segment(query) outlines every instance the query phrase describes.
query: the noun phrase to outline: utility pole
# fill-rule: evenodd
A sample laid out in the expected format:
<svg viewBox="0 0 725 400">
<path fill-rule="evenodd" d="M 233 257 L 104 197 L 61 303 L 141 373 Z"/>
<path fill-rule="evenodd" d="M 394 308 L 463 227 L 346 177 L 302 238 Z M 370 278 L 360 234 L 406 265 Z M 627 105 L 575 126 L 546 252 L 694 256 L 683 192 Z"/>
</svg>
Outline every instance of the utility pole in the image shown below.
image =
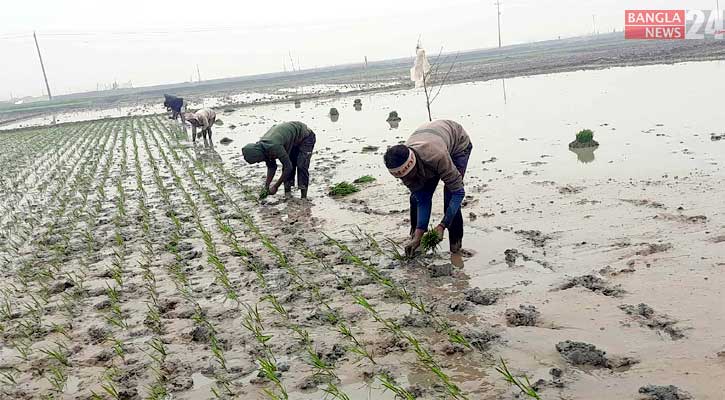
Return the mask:
<svg viewBox="0 0 725 400">
<path fill-rule="evenodd" d="M 36 34 L 34 30 L 33 35 L 37 50 L 41 67 L 43 73 L 45 84 L 47 90 L 48 98 L 49 101 L 52 100 L 52 95 L 50 90 L 48 81 L 41 53 L 39 47 Z"/>
<path fill-rule="evenodd" d="M 500 48 L 502 47 L 501 36 L 501 31 L 500 18 L 501 14 L 500 9 L 500 0 L 496 0 L 498 1 L 494 4 L 497 6 L 497 12 L 498 32 L 498 47 Z"/>
<path fill-rule="evenodd" d="M 295 64 L 291 54 L 291 49 L 289 52 L 289 58 L 291 65 L 292 71 L 294 72 L 299 69 L 297 69 L 295 68 Z"/>
<path fill-rule="evenodd" d="M 199 69 L 199 65 L 197 63 L 196 68 L 197 66 L 197 71 L 198 83 L 202 82 L 201 81 L 200 73 Z"/>
</svg>

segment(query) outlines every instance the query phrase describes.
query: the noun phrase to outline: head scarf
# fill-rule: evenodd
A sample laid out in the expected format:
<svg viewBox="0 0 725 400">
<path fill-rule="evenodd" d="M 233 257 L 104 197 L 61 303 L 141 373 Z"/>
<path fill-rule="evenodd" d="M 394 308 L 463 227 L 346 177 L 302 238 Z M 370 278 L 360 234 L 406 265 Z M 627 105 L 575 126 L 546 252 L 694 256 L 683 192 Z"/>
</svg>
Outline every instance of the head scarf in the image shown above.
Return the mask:
<svg viewBox="0 0 725 400">
<path fill-rule="evenodd" d="M 264 150 L 260 143 L 251 143 L 244 146 L 242 150 L 243 156 L 246 162 L 252 164 L 261 162 L 265 160 L 265 155 Z"/>
</svg>

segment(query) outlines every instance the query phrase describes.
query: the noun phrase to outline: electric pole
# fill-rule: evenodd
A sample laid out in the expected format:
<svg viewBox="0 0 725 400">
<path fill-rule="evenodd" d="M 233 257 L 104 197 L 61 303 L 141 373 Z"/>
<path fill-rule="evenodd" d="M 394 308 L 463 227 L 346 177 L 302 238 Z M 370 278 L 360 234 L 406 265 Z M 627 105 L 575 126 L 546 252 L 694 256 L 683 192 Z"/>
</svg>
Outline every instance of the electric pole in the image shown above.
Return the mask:
<svg viewBox="0 0 725 400">
<path fill-rule="evenodd" d="M 197 71 L 198 83 L 202 82 L 201 81 L 199 67 L 197 63 L 196 68 L 197 66 Z"/>
<path fill-rule="evenodd" d="M 496 0 L 498 1 L 494 4 L 497 6 L 497 12 L 498 32 L 498 47 L 500 48 L 502 47 L 501 36 L 500 15 L 501 17 L 500 6 L 500 0 Z"/>
<path fill-rule="evenodd" d="M 41 67 L 43 73 L 45 84 L 47 90 L 48 98 L 49 101 L 52 100 L 52 97 L 44 65 L 37 38 L 35 31 L 34 31 L 33 35 L 37 50 Z"/>
<path fill-rule="evenodd" d="M 295 64 L 291 54 L 291 49 L 288 54 L 289 54 L 289 59 L 291 64 L 292 72 L 294 72 L 298 69 L 295 68 Z"/>
</svg>

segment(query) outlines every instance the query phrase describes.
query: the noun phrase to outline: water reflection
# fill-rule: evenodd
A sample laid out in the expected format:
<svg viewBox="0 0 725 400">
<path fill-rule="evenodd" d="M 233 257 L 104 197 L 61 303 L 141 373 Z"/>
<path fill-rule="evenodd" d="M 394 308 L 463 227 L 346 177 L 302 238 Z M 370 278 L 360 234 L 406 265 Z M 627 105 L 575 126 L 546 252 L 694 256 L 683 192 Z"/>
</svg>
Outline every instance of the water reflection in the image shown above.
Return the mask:
<svg viewBox="0 0 725 400">
<path fill-rule="evenodd" d="M 400 121 L 401 120 L 389 120 L 387 121 L 389 124 L 391 129 L 396 129 L 399 127 Z"/>
<path fill-rule="evenodd" d="M 215 164 L 222 163 L 222 159 L 220 154 L 214 149 L 214 145 L 213 141 L 207 138 L 203 138 L 203 145 L 198 145 L 192 147 L 194 151 L 195 159 L 205 165 L 211 165 Z"/>
<path fill-rule="evenodd" d="M 505 79 L 502 79 L 502 84 L 503 96 L 504 104 L 507 104 L 507 95 L 506 90 Z"/>
<path fill-rule="evenodd" d="M 361 111 L 362 108 L 362 104 L 358 103 L 355 103 L 354 105 L 354 109 L 357 111 Z"/>
<path fill-rule="evenodd" d="M 329 114 L 330 120 L 333 122 L 337 122 L 339 119 L 339 114 Z"/>
<path fill-rule="evenodd" d="M 584 163 L 592 163 L 595 159 L 594 151 L 599 147 L 597 146 L 591 146 L 593 147 L 581 148 L 570 148 L 569 150 L 576 154 L 579 162 Z"/>
<path fill-rule="evenodd" d="M 299 100 L 295 100 L 294 104 L 295 108 L 300 108 L 301 106 L 301 101 Z"/>
</svg>

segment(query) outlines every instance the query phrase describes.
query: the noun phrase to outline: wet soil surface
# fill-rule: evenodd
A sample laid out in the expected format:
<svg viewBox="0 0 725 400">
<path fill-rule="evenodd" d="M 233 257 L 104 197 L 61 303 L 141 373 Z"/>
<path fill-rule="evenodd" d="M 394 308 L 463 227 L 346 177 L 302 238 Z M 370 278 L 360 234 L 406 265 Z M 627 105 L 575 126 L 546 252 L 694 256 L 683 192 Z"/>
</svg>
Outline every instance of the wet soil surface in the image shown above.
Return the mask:
<svg viewBox="0 0 725 400">
<path fill-rule="evenodd" d="M 176 399 L 238 398 L 265 399 L 265 390 L 294 399 L 325 399 L 325 390 L 339 390 L 353 399 L 394 399 L 384 382 L 428 400 L 452 396 L 436 371 L 441 371 L 470 399 L 521 399 L 494 369 L 503 357 L 513 374 L 528 377 L 543 398 L 580 399 L 720 399 L 725 375 L 721 287 L 725 287 L 725 217 L 721 209 L 723 151 L 709 133 L 725 125 L 710 88 L 699 91 L 690 85 L 667 88 L 705 99 L 698 107 L 657 103 L 657 91 L 645 98 L 657 107 L 634 116 L 622 99 L 662 78 L 655 66 L 506 81 L 508 96 L 504 104 L 499 84 L 455 85 L 441 93 L 436 114 L 460 120 L 475 141 L 466 181 L 464 268 L 452 267 L 445 239 L 441 250 L 406 260 L 399 258 L 408 230 L 409 193 L 384 170 L 381 160 L 385 147 L 404 139 L 425 117 L 417 91 L 366 96 L 362 110 L 353 109 L 353 98 L 292 105 L 269 105 L 227 113 L 213 140 L 233 139 L 227 146 L 199 141 L 194 146 L 180 126 L 159 116 L 119 119 L 16 132 L 0 135 L 2 258 L 0 369 L 2 398 L 88 398 L 111 387 L 123 398 L 134 399 L 165 393 Z M 244 164 L 238 149 L 282 120 L 304 120 L 318 133 L 308 202 L 279 193 L 257 201 L 265 168 Z M 570 153 L 566 145 L 580 126 L 593 126 L 600 144 L 594 159 Z M 333 199 L 326 195 L 330 185 L 365 175 L 377 178 L 352 195 Z M 548 93 L 573 114 L 560 118 L 529 103 L 536 93 Z M 668 66 L 665 75 L 700 76 L 721 66 Z M 384 120 L 393 108 L 403 117 L 399 128 L 391 128 Z M 579 105 L 583 96 L 601 104 L 595 116 Z M 476 108 L 461 109 L 461 99 L 481 99 Z M 336 122 L 326 115 L 332 106 L 341 112 Z"/>
</svg>

